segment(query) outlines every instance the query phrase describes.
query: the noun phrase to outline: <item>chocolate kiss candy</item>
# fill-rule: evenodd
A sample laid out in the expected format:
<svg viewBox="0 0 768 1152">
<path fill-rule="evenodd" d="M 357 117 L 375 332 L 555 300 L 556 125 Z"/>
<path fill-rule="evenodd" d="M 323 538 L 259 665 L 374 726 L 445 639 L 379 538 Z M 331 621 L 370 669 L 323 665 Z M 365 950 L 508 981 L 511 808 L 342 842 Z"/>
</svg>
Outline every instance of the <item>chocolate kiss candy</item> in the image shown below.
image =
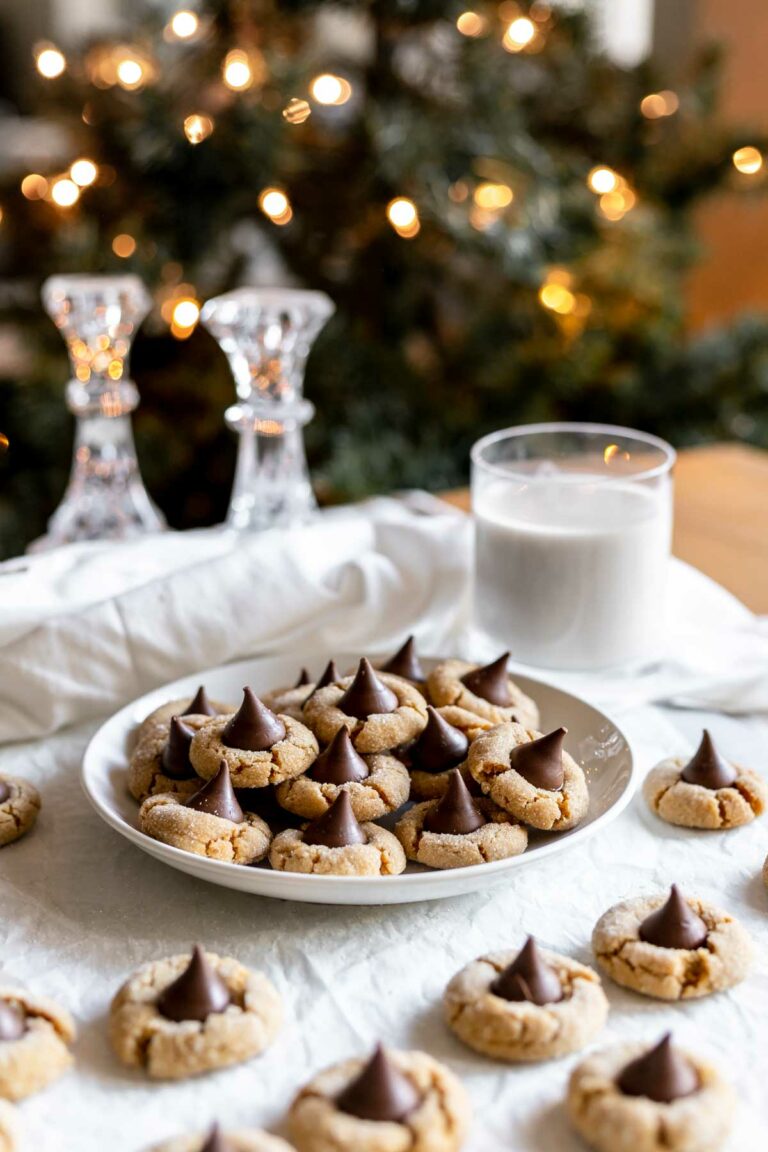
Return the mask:
<svg viewBox="0 0 768 1152">
<path fill-rule="evenodd" d="M 665 948 L 688 949 L 697 949 L 706 943 L 708 932 L 706 923 L 690 906 L 682 896 L 676 884 L 672 884 L 670 896 L 665 904 L 642 921 L 639 927 L 639 936 L 641 940 Z"/>
<path fill-rule="evenodd" d="M 563 742 L 568 729 L 560 728 L 551 733 L 513 748 L 509 756 L 510 766 L 535 787 L 552 791 L 562 790 L 564 780 L 563 755 Z"/>
<path fill-rule="evenodd" d="M 472 692 L 477 696 L 491 703 L 501 707 L 508 707 L 513 703 L 509 689 L 508 668 L 509 651 L 505 653 L 492 663 L 468 672 L 461 678 L 461 682 Z"/>
<path fill-rule="evenodd" d="M 0 804 L 4 804 L 10 797 L 11 793 L 10 786 L 4 781 L 0 780 Z"/>
<path fill-rule="evenodd" d="M 486 824 L 486 819 L 476 806 L 458 769 L 452 769 L 447 788 L 437 805 L 426 814 L 423 827 L 427 831 L 440 834 L 469 834 Z"/>
<path fill-rule="evenodd" d="M 311 683 L 310 675 L 306 667 L 302 667 L 300 674 L 294 686 L 294 688 L 302 687 Z"/>
<path fill-rule="evenodd" d="M 305 699 L 304 704 L 306 704 L 318 690 L 336 682 L 342 678 L 334 661 L 330 660 L 318 681 L 316 683 L 312 691 Z"/>
<path fill-rule="evenodd" d="M 671 1046 L 671 1034 L 667 1033 L 656 1046 L 624 1067 L 617 1078 L 616 1083 L 621 1092 L 630 1096 L 643 1096 L 660 1103 L 667 1103 L 692 1094 L 700 1088 L 700 1080 L 696 1071 L 687 1059 Z"/>
<path fill-rule="evenodd" d="M 426 677 L 416 652 L 414 636 L 410 635 L 400 649 L 382 666 L 382 671 L 393 674 L 414 682 L 423 683 Z"/>
<path fill-rule="evenodd" d="M 217 711 L 209 700 L 205 687 L 202 684 L 198 689 L 196 694 L 182 715 L 200 714 L 212 717 L 218 715 Z"/>
<path fill-rule="evenodd" d="M 560 980 L 553 968 L 543 960 L 532 936 L 529 936 L 524 946 L 513 962 L 499 974 L 490 986 L 491 993 L 505 1000 L 518 1002 L 527 1001 L 539 1006 L 563 1000 L 563 992 Z"/>
<path fill-rule="evenodd" d="M 169 734 L 169 738 L 163 750 L 161 760 L 163 770 L 165 774 L 172 779 L 181 780 L 195 776 L 189 757 L 189 751 L 194 731 L 184 724 L 180 717 L 176 716 L 171 719 Z"/>
<path fill-rule="evenodd" d="M 225 762 L 221 761 L 218 773 L 197 792 L 185 802 L 185 806 L 194 810 L 229 820 L 235 823 L 242 823 L 244 819 L 244 813 L 235 795 L 228 768 Z"/>
<path fill-rule="evenodd" d="M 26 1030 L 26 1017 L 22 1009 L 7 1001 L 0 1000 L 0 1042 L 7 1042 L 16 1040 L 22 1037 Z"/>
<path fill-rule="evenodd" d="M 369 770 L 365 761 L 354 748 L 348 729 L 342 726 L 337 732 L 329 745 L 318 757 L 308 772 L 308 776 L 317 782 L 338 785 L 354 781 L 361 781 L 369 776 Z"/>
<path fill-rule="evenodd" d="M 682 770 L 681 778 L 688 783 L 696 784 L 709 789 L 714 790 L 731 786 L 737 778 L 737 771 L 721 757 L 715 747 L 709 732 L 704 729 L 701 742 L 694 756 Z"/>
<path fill-rule="evenodd" d="M 371 664 L 366 658 L 362 658 L 352 682 L 336 705 L 345 715 L 363 719 L 373 714 L 391 713 L 396 710 L 399 704 L 398 698 L 393 691 L 378 678 Z"/>
<path fill-rule="evenodd" d="M 234 1152 L 232 1145 L 223 1135 L 218 1124 L 214 1124 L 205 1143 L 199 1152 Z"/>
<path fill-rule="evenodd" d="M 462 731 L 449 724 L 436 710 L 432 705 L 427 706 L 428 719 L 426 727 L 411 747 L 408 752 L 413 767 L 432 773 L 439 773 L 453 768 L 462 762 L 466 757 L 469 746 L 469 741 Z"/>
<path fill-rule="evenodd" d="M 345 1113 L 365 1120 L 384 1122 L 402 1122 L 420 1105 L 421 1097 L 413 1083 L 388 1058 L 382 1046 L 378 1045 L 373 1055 L 357 1077 L 336 1098 L 336 1107 Z"/>
<path fill-rule="evenodd" d="M 282 721 L 258 699 L 251 689 L 247 687 L 244 690 L 244 698 L 240 708 L 226 725 L 221 733 L 221 741 L 225 746 L 247 751 L 267 751 L 286 737 L 286 728 Z"/>
<path fill-rule="evenodd" d="M 224 1012 L 231 1002 L 231 997 L 227 986 L 213 968 L 199 945 L 195 945 L 189 965 L 178 978 L 160 993 L 156 1003 L 158 1011 L 166 1018 L 176 1022 L 192 1020 L 203 1021 L 211 1014 Z"/>
<path fill-rule="evenodd" d="M 303 843 L 313 845 L 321 845 L 332 848 L 368 843 L 363 830 L 355 817 L 348 792 L 343 790 L 328 810 L 321 816 L 307 825 L 303 834 Z"/>
</svg>

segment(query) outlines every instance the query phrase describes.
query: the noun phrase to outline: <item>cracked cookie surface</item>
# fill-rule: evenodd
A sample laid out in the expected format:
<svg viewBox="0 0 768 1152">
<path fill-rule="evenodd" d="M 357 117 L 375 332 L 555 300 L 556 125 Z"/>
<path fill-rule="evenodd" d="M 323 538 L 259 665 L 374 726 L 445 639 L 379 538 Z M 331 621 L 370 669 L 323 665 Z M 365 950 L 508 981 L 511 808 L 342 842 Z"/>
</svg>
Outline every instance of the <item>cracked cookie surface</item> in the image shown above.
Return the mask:
<svg viewBox="0 0 768 1152">
<path fill-rule="evenodd" d="M 0 1043 L 0 1096 L 10 1100 L 20 1100 L 42 1089 L 65 1073 L 73 1063 L 70 1047 L 76 1038 L 75 1025 L 69 1013 L 47 997 L 33 995 L 25 990 L 7 986 L 0 986 L 0 999 L 23 1013 L 26 1028 L 18 1039 L 7 1040 Z"/>
<path fill-rule="evenodd" d="M 289 1113 L 289 1135 L 299 1152 L 459 1152 L 469 1124 L 470 1106 L 464 1087 L 450 1070 L 427 1054 L 417 1051 L 388 1051 L 387 1055 L 395 1065 L 415 1086 L 422 1097 L 419 1106 L 401 1122 L 363 1120 L 337 1109 L 336 1099 L 360 1073 L 366 1061 L 354 1059 L 330 1067 L 313 1078 L 296 1096 Z"/>
<path fill-rule="evenodd" d="M 743 826 L 763 814 L 768 803 L 768 784 L 757 772 L 734 765 L 738 774 L 732 786 L 718 789 L 711 789 L 685 781 L 680 774 L 688 761 L 686 757 L 669 757 L 662 761 L 649 772 L 643 784 L 643 795 L 652 812 L 667 822 L 679 826 L 709 830 L 726 829 Z"/>
<path fill-rule="evenodd" d="M 648 1098 L 622 1094 L 616 1083 L 616 1078 L 628 1063 L 642 1054 L 647 1046 L 640 1044 L 614 1046 L 590 1055 L 576 1067 L 570 1078 L 567 1095 L 567 1111 L 572 1124 L 589 1146 L 599 1152 L 717 1152 L 722 1146 L 730 1130 L 734 1104 L 733 1093 L 712 1065 L 688 1053 L 684 1054 L 699 1076 L 700 1088 L 692 1094 L 666 1103 L 659 1103 Z"/>
<path fill-rule="evenodd" d="M 507 723 L 498 726 L 478 738 L 471 746 L 468 759 L 471 774 L 485 793 L 501 807 L 526 824 L 539 830 L 556 832 L 565 831 L 577 825 L 586 815 L 589 805 L 589 795 L 585 775 L 582 769 L 564 749 L 562 754 L 563 784 L 560 790 L 551 790 L 538 787 L 528 781 L 510 765 L 510 753 L 515 747 L 542 738 L 542 733 L 519 724 Z"/>
<path fill-rule="evenodd" d="M 346 676 L 338 682 L 317 690 L 307 702 L 303 712 L 304 719 L 324 745 L 330 743 L 339 728 L 346 726 L 349 730 L 355 749 L 362 754 L 390 751 L 411 741 L 424 729 L 427 720 L 426 701 L 421 693 L 406 679 L 379 671 L 377 679 L 395 694 L 399 703 L 393 712 L 385 713 L 374 713 L 363 719 L 348 715 L 338 707 L 338 703 L 353 683 L 354 676 Z"/>
<path fill-rule="evenodd" d="M 145 964 L 126 981 L 115 996 L 110 1007 L 109 1034 L 115 1054 L 126 1066 L 144 1068 L 151 1078 L 178 1080 L 246 1061 L 261 1053 L 273 1040 L 282 1022 L 282 1005 L 279 995 L 267 977 L 244 966 L 234 959 L 206 952 L 206 958 L 226 985 L 233 1002 L 222 1012 L 213 1012 L 202 1021 L 186 1020 L 179 1022 L 164 1017 L 157 1008 L 158 997 L 189 965 L 189 954 L 180 955 Z"/>
<path fill-rule="evenodd" d="M 0 1152 L 21 1152 L 20 1135 L 20 1128 L 17 1111 L 11 1104 L 4 1100 L 0 1099 Z"/>
<path fill-rule="evenodd" d="M 190 767 L 190 779 L 176 779 L 165 774 L 162 762 L 163 753 L 168 741 L 169 732 L 167 722 L 148 726 L 139 738 L 129 761 L 128 776 L 128 789 L 132 796 L 141 803 L 150 796 L 162 793 L 176 794 L 184 798 L 192 795 L 201 787 L 201 781 Z M 202 715 L 183 716 L 183 725 L 196 732 L 212 718 Z"/>
<path fill-rule="evenodd" d="M 222 1130 L 222 1135 L 233 1152 L 295 1152 L 285 1140 L 264 1131 L 255 1129 Z M 211 1131 L 195 1135 L 178 1137 L 151 1147 L 147 1152 L 202 1152 Z"/>
<path fill-rule="evenodd" d="M 304 844 L 302 830 L 289 829 L 277 835 L 273 840 L 269 855 L 270 864 L 275 870 L 304 873 L 356 876 L 395 875 L 404 872 L 406 862 L 402 847 L 393 834 L 373 823 L 365 823 L 361 826 L 367 838 L 366 844 L 350 844 L 339 847 L 330 847 L 319 844 Z"/>
<path fill-rule="evenodd" d="M 506 707 L 495 704 L 477 695 L 464 685 L 461 678 L 468 673 L 479 669 L 477 664 L 457 659 L 451 659 L 440 663 L 427 677 L 427 691 L 430 701 L 439 708 L 452 705 L 498 724 L 510 721 L 520 723 L 532 728 L 538 727 L 539 711 L 535 702 L 522 691 L 512 678 L 508 676 L 508 685 L 511 703 Z"/>
<path fill-rule="evenodd" d="M 241 824 L 219 816 L 185 807 L 182 796 L 174 794 L 161 794 L 148 797 L 139 810 L 138 821 L 141 831 L 156 840 L 194 854 L 227 862 L 246 865 L 258 862 L 267 854 L 271 840 L 271 829 L 261 817 L 251 812 L 245 812 Z"/>
<path fill-rule="evenodd" d="M 301 775 L 312 763 L 320 751 L 316 738 L 306 725 L 284 713 L 279 717 L 286 729 L 286 736 L 265 751 L 251 751 L 230 747 L 221 742 L 221 734 L 231 718 L 227 716 L 212 718 L 194 735 L 190 749 L 190 759 L 198 775 L 207 781 L 217 775 L 222 759 L 227 765 L 234 788 L 261 788 Z"/>
<path fill-rule="evenodd" d="M 563 1000 L 540 1005 L 526 1001 L 511 1001 L 494 994 L 491 988 L 492 982 L 516 959 L 517 951 L 509 950 L 490 953 L 471 962 L 452 978 L 444 994 L 444 1013 L 447 1024 L 463 1042 L 476 1051 L 495 1059 L 513 1062 L 534 1062 L 557 1058 L 579 1050 L 591 1042 L 604 1026 L 608 1011 L 608 1003 L 597 974 L 590 968 L 558 953 L 541 950 L 541 957 L 557 973 L 563 992 Z"/>
<path fill-rule="evenodd" d="M 17 777 L 0 774 L 0 789 L 4 785 L 8 791 L 6 799 L 0 802 L 0 848 L 18 840 L 31 830 L 37 819 L 41 805 L 41 799 L 38 790 L 27 780 Z"/>
<path fill-rule="evenodd" d="M 337 798 L 341 791 L 348 791 L 355 817 L 359 821 L 375 820 L 401 807 L 408 800 L 410 789 L 410 776 L 404 764 L 394 756 L 383 753 L 364 756 L 370 775 L 361 781 L 348 781 L 342 784 L 321 783 L 306 775 L 279 784 L 276 789 L 276 797 L 279 804 L 288 811 L 308 819 L 315 819 L 323 815 Z"/>
<path fill-rule="evenodd" d="M 732 987 L 744 978 L 751 965 L 752 945 L 748 934 L 738 922 L 726 912 L 696 898 L 685 897 L 686 902 L 707 926 L 707 940 L 701 947 L 693 949 L 662 947 L 639 939 L 639 927 L 646 918 L 665 904 L 668 895 L 633 898 L 614 905 L 600 917 L 593 931 L 592 946 L 599 965 L 616 983 L 647 996 L 665 1000 L 675 1000 L 699 998 Z"/>
<path fill-rule="evenodd" d="M 395 832 L 408 858 L 437 869 L 458 868 L 500 860 L 521 854 L 526 849 L 528 837 L 525 828 L 514 822 L 511 816 L 486 797 L 474 801 L 488 822 L 468 834 L 436 833 L 424 830 L 424 822 L 428 814 L 437 807 L 438 801 L 429 801 L 414 805 L 397 823 Z"/>
</svg>

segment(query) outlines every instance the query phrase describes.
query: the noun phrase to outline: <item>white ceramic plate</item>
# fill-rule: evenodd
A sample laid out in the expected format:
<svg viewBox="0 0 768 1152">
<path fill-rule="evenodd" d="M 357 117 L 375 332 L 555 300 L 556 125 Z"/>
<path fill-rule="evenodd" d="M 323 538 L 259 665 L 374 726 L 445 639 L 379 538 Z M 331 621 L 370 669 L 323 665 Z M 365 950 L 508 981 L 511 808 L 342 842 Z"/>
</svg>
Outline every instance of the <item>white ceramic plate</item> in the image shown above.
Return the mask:
<svg viewBox="0 0 768 1152">
<path fill-rule="evenodd" d="M 108 720 L 92 738 L 83 760 L 82 779 L 86 794 L 98 813 L 109 825 L 146 852 L 177 869 L 213 883 L 259 895 L 313 903 L 370 905 L 404 903 L 448 897 L 484 888 L 503 879 L 513 869 L 529 866 L 546 856 L 565 851 L 594 834 L 622 811 L 631 798 L 634 786 L 633 757 L 626 737 L 610 718 L 581 699 L 544 682 L 516 675 L 516 682 L 539 703 L 544 732 L 562 725 L 568 729 L 567 748 L 586 771 L 590 795 L 589 813 L 578 828 L 558 835 L 532 832 L 525 854 L 507 860 L 439 872 L 410 864 L 403 876 L 378 878 L 318 876 L 273 871 L 266 866 L 246 867 L 204 858 L 161 843 L 143 834 L 137 827 L 137 806 L 127 790 L 127 762 L 135 736 L 136 725 L 152 710 L 168 700 L 191 697 L 199 684 L 204 683 L 210 696 L 236 704 L 246 683 L 258 693 L 296 680 L 298 659 L 284 656 L 246 661 L 179 679 L 136 700 Z M 335 657 L 342 667 L 353 666 L 357 657 L 342 655 Z M 319 676 L 320 664 L 309 670 Z M 435 661 L 423 661 L 428 668 Z"/>
</svg>

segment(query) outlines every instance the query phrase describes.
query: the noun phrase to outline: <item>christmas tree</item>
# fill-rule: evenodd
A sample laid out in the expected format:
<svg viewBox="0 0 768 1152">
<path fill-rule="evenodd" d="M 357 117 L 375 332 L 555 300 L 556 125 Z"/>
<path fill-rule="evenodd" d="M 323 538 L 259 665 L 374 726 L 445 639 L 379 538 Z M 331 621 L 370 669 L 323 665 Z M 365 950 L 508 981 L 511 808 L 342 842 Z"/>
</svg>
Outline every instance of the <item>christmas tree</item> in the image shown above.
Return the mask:
<svg viewBox="0 0 768 1152">
<path fill-rule="evenodd" d="M 160 23 L 153 8 L 126 39 L 85 44 L 77 58 L 39 45 L 36 114 L 62 126 L 62 160 L 0 187 L 3 277 L 22 286 L 9 313 L 27 355 L 25 364 L 0 380 L 0 429 L 9 443 L 0 456 L 0 541 L 9 555 L 41 531 L 65 483 L 72 434 L 61 396 L 68 372 L 63 344 L 38 305 L 39 283 L 53 272 L 133 270 L 152 287 L 158 306 L 136 343 L 132 367 L 144 400 L 134 420 L 146 484 L 175 527 L 214 522 L 224 516 L 235 452 L 221 417 L 234 392 L 223 354 L 197 323 L 199 302 L 240 282 L 299 283 L 327 291 L 337 304 L 336 316 L 318 340 L 308 366 L 306 393 L 319 408 L 307 438 L 318 492 L 326 501 L 417 484 L 440 489 L 463 481 L 471 440 L 494 427 L 546 418 L 595 419 L 643 427 L 682 443 L 728 435 L 768 445 L 767 326 L 756 319 L 692 342 L 685 334 L 681 281 L 697 254 L 690 218 L 697 199 L 728 182 L 750 194 L 762 183 L 762 142 L 721 123 L 717 114 L 718 59 L 705 53 L 684 87 L 671 91 L 649 65 L 622 69 L 599 51 L 588 16 L 535 3 L 478 4 L 470 11 L 448 0 L 374 0 L 345 4 L 292 0 L 215 0 Z"/>
</svg>

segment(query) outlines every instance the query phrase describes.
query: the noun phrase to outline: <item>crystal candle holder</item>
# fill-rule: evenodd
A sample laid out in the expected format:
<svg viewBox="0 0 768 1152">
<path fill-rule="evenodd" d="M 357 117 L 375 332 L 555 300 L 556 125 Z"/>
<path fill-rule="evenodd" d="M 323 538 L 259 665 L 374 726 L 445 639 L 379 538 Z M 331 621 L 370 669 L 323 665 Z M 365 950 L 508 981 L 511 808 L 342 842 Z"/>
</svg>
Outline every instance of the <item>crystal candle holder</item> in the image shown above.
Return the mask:
<svg viewBox="0 0 768 1152">
<path fill-rule="evenodd" d="M 307 468 L 302 428 L 313 418 L 314 406 L 302 396 L 305 362 L 315 338 L 335 309 L 332 301 L 323 293 L 310 290 L 242 288 L 207 301 L 200 318 L 225 352 L 234 377 L 237 401 L 225 414 L 226 422 L 239 436 L 236 472 L 227 518 L 228 525 L 239 530 L 259 530 L 278 525 L 290 525 L 304 521 L 316 506 Z"/>
<path fill-rule="evenodd" d="M 35 551 L 81 540 L 123 539 L 165 528 L 164 520 L 149 498 L 143 483 L 136 455 L 130 414 L 140 401 L 135 383 L 128 376 L 128 358 L 133 335 L 151 306 L 151 298 L 138 276 L 106 276 L 60 275 L 46 280 L 42 292 L 44 306 L 63 336 L 70 355 L 72 377 L 66 387 L 66 401 L 76 420 L 73 461 L 69 481 L 63 500 L 49 521 L 47 534 L 33 545 Z"/>
</svg>

